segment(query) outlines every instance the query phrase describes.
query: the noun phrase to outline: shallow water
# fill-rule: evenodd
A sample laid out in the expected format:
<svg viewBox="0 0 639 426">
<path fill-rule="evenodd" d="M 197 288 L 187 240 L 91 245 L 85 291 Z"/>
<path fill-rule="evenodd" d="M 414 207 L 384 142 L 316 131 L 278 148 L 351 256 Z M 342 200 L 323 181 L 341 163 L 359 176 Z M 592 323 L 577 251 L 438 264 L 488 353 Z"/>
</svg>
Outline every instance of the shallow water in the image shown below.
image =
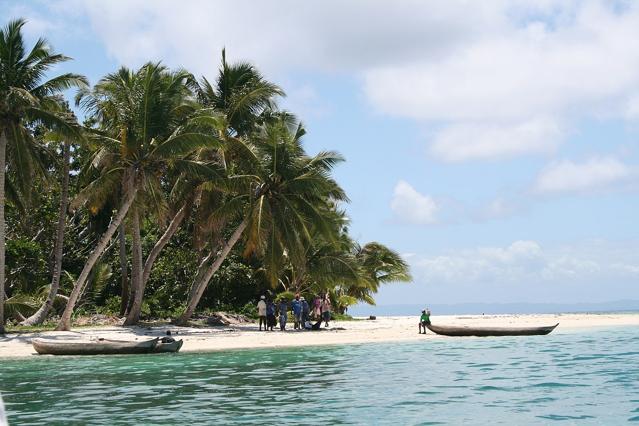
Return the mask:
<svg viewBox="0 0 639 426">
<path fill-rule="evenodd" d="M 488 338 L 446 338 L 410 343 L 276 349 L 193 354 L 168 354 L 148 356 L 76 357 L 45 357 L 3 361 L 0 365 L 0 389 L 4 397 L 11 425 L 44 424 L 436 424 L 547 424 L 559 421 L 563 424 L 616 424 L 639 421 L 639 330 L 635 327 L 619 327 L 590 331 L 556 331 L 548 336 Z"/>
</svg>

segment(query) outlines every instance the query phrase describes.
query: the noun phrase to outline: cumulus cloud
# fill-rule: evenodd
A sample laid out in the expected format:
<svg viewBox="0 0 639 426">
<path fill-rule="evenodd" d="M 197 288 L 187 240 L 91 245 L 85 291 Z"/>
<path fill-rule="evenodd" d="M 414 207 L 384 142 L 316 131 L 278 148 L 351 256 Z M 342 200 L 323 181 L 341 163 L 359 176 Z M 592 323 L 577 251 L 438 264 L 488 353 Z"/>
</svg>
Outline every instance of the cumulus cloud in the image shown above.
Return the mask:
<svg viewBox="0 0 639 426">
<path fill-rule="evenodd" d="M 396 185 L 394 189 L 393 197 L 391 201 L 391 208 L 397 218 L 403 222 L 411 224 L 424 225 L 434 224 L 436 221 L 436 213 L 438 209 L 437 203 L 429 196 L 421 194 L 405 181 L 400 180 Z"/>
<path fill-rule="evenodd" d="M 170 66 L 184 66 L 199 74 L 214 74 L 222 47 L 226 47 L 230 59 L 253 61 L 270 76 L 293 73 L 299 70 L 346 73 L 360 78 L 368 102 L 382 114 L 411 118 L 428 127 L 439 128 L 430 144 L 430 154 L 443 161 L 464 161 L 551 153 L 564 137 L 564 129 L 579 118 L 604 115 L 639 120 L 639 51 L 632 46 L 639 37 L 639 4 L 634 2 L 576 1 L 499 0 L 487 2 L 398 0 L 389 7 L 387 2 L 371 0 L 281 1 L 270 3 L 245 0 L 223 1 L 190 0 L 177 7 L 171 0 L 140 1 L 118 0 L 103 2 L 75 0 L 69 4 L 86 15 L 111 56 L 120 62 L 134 67 L 150 59 L 164 59 Z"/>
<path fill-rule="evenodd" d="M 594 158 L 582 163 L 576 163 L 568 160 L 553 163 L 540 172 L 533 189 L 539 193 L 551 193 L 584 192 L 603 189 L 617 183 L 624 182 L 637 177 L 637 170 L 612 157 L 604 157 L 600 158 Z"/>
<path fill-rule="evenodd" d="M 148 2 L 113 1 L 81 3 L 111 55 L 124 63 L 140 63 L 153 57 L 164 57 L 204 74 L 214 70 L 221 47 L 227 46 L 231 58 L 253 60 L 270 73 L 298 69 L 346 72 L 360 76 L 366 97 L 380 113 L 411 118 L 424 123 L 437 123 L 442 130 L 434 135 L 430 151 L 436 158 L 446 161 L 490 159 L 551 152 L 562 139 L 561 128 L 575 116 L 604 113 L 636 119 L 636 100 L 626 95 L 639 92 L 639 53 L 630 44 L 639 37 L 639 5 L 627 2 L 622 7 L 602 1 L 575 2 L 503 1 L 486 2 L 402 0 L 389 7 L 386 2 L 358 0 L 346 3 L 335 0 L 302 2 L 287 0 L 273 4 L 245 1 L 213 2 L 194 0 L 177 9 L 167 0 Z M 535 118 L 553 116 L 552 121 Z"/>
<path fill-rule="evenodd" d="M 452 251 L 439 255 L 432 256 L 416 255 L 408 259 L 414 270 L 415 279 L 426 284 L 444 284 L 495 283 L 515 285 L 522 285 L 553 282 L 556 286 L 564 283 L 601 278 L 610 279 L 614 277 L 633 278 L 639 277 L 639 258 L 633 250 L 629 250 L 624 243 L 614 243 L 602 241 L 591 241 L 573 245 L 545 248 L 535 241 L 521 240 L 504 247 L 482 247 Z"/>
</svg>

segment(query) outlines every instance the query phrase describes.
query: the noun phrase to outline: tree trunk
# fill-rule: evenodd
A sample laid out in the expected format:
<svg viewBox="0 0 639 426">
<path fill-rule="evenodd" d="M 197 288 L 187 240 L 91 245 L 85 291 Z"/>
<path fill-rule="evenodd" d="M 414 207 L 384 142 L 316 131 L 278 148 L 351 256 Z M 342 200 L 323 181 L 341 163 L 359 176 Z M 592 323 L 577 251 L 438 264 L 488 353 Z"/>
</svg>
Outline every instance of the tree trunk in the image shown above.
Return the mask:
<svg viewBox="0 0 639 426">
<path fill-rule="evenodd" d="M 189 320 L 196 308 L 210 280 L 226 258 L 233 247 L 239 240 L 248 223 L 248 219 L 244 219 L 224 246 L 221 253 L 212 265 L 208 269 L 200 281 L 194 283 L 190 297 L 185 311 L 176 322 L 179 324 L 184 324 Z"/>
<path fill-rule="evenodd" d="M 124 316 L 127 310 L 129 302 L 129 296 L 130 292 L 128 276 L 128 270 L 126 246 L 126 239 L 124 222 L 119 225 L 119 252 L 121 275 L 121 298 L 120 317 Z"/>
<path fill-rule="evenodd" d="M 21 323 L 23 325 L 34 325 L 41 324 L 46 318 L 53 304 L 59 290 L 64 242 L 64 233 L 65 229 L 68 204 L 69 175 L 70 161 L 70 153 L 71 145 L 68 139 L 65 139 L 63 147 L 63 170 L 61 196 L 54 252 L 54 266 L 52 279 L 47 298 L 38 311 Z"/>
<path fill-rule="evenodd" d="M 160 239 L 156 243 L 150 253 L 144 265 L 139 282 L 133 284 L 133 289 L 132 300 L 129 307 L 124 325 L 133 325 L 138 323 L 140 314 L 144 291 L 152 269 L 153 264 L 162 250 L 168 243 L 179 227 L 185 216 L 187 205 L 185 204 L 176 214 Z M 138 229 L 134 232 L 134 257 L 137 251 L 135 249 L 135 234 L 136 232 L 139 240 L 139 222 Z M 142 259 L 141 246 L 138 242 L 140 248 L 139 253 L 139 262 L 141 265 Z M 134 265 L 136 259 L 134 258 Z"/>
<path fill-rule="evenodd" d="M 5 333 L 4 307 L 5 303 L 5 220 L 4 210 L 5 204 L 5 181 L 6 153 L 7 139 L 5 127 L 3 125 L 0 129 L 0 335 Z"/>
<path fill-rule="evenodd" d="M 184 204 L 178 211 L 169 224 L 163 235 L 161 237 L 156 243 L 149 254 L 145 263 L 142 276 L 142 286 L 144 288 L 149 278 L 154 263 L 160 253 L 177 231 L 186 215 L 187 204 Z"/>
<path fill-rule="evenodd" d="M 70 329 L 72 313 L 78 300 L 84 291 L 89 274 L 97 261 L 105 249 L 113 235 L 116 231 L 126 215 L 134 200 L 138 190 L 138 186 L 135 177 L 135 173 L 131 172 L 128 178 L 132 189 L 127 193 L 126 197 L 117 213 L 113 218 L 108 228 L 89 257 L 84 267 L 75 284 L 56 330 L 61 331 L 67 331 Z"/>
<path fill-rule="evenodd" d="M 142 284 L 142 248 L 140 230 L 140 222 L 139 207 L 134 207 L 131 218 L 132 234 L 132 259 L 131 282 L 131 303 L 124 325 L 129 325 L 138 324 L 144 290 Z"/>
</svg>

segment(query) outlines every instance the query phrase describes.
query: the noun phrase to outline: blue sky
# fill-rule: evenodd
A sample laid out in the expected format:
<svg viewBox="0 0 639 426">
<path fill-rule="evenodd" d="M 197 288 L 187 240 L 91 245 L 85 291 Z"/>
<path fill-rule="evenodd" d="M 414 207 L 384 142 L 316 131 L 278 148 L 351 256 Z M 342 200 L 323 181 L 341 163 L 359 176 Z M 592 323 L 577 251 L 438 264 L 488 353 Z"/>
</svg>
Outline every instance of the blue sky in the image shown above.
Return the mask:
<svg viewBox="0 0 639 426">
<path fill-rule="evenodd" d="M 377 240 L 398 250 L 412 266 L 414 282 L 383 287 L 377 304 L 489 302 L 599 302 L 622 299 L 639 299 L 639 199 L 639 49 L 639 5 L 633 2 L 563 1 L 392 1 L 307 1 L 252 2 L 246 1 L 146 1 L 1 1 L 1 17 L 26 17 L 28 37 L 45 36 L 57 50 L 76 59 L 57 70 L 83 73 L 93 82 L 122 64 L 133 67 L 158 58 L 171 67 L 184 67 L 199 75 L 214 76 L 224 46 L 229 60 L 250 60 L 289 94 L 280 104 L 298 114 L 308 127 L 308 150 L 336 149 L 348 159 L 335 173 L 352 200 L 346 208 L 352 221 L 352 233 L 362 242 Z"/>
</svg>

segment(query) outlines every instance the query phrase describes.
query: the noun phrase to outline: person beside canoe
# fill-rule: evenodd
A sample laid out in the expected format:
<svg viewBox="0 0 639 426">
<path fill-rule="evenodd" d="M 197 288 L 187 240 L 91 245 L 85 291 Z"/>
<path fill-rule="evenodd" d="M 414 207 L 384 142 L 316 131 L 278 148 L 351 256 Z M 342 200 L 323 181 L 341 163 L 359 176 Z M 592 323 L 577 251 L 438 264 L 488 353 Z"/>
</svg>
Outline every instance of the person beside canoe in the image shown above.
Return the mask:
<svg viewBox="0 0 639 426">
<path fill-rule="evenodd" d="M 430 312 L 428 309 L 424 310 L 423 309 L 420 319 L 419 326 L 419 334 L 422 334 L 422 327 L 423 329 L 423 334 L 426 334 L 427 325 L 431 325 L 430 318 Z"/>
</svg>

